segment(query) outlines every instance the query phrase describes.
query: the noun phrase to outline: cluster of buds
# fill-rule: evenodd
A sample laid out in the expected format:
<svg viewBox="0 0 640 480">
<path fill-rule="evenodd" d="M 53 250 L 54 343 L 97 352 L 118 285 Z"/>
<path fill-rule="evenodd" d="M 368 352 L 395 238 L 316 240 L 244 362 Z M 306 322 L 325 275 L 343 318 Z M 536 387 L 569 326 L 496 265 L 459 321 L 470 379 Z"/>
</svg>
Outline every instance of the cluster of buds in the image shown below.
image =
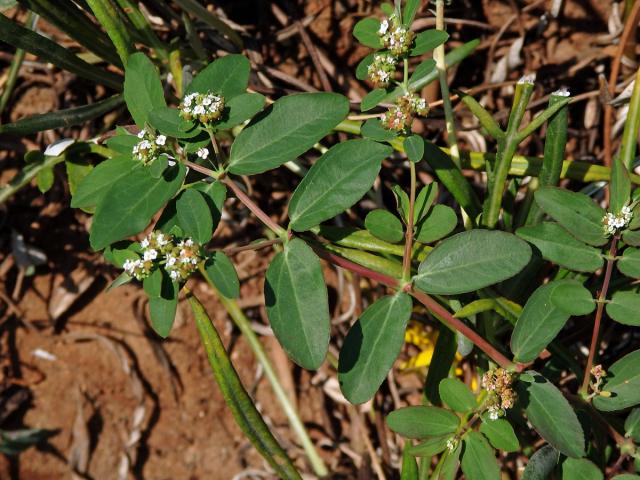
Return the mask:
<svg viewBox="0 0 640 480">
<path fill-rule="evenodd" d="M 487 372 L 482 376 L 482 386 L 489 392 L 490 396 L 487 409 L 491 420 L 495 420 L 504 415 L 506 410 L 512 408 L 515 403 L 515 394 L 511 387 L 513 377 L 511 373 L 502 368 L 498 368 Z"/>
<path fill-rule="evenodd" d="M 621 210 L 617 215 L 609 212 L 603 217 L 603 222 L 605 233 L 608 235 L 613 235 L 619 230 L 626 227 L 632 219 L 632 212 L 630 206 L 624 206 Z"/>
<path fill-rule="evenodd" d="M 408 53 L 412 45 L 415 35 L 415 34 L 403 26 L 396 15 L 392 15 L 387 19 L 385 19 L 381 22 L 378 34 L 381 38 L 384 48 L 388 49 L 394 56 L 401 56 Z"/>
<path fill-rule="evenodd" d="M 137 136 L 140 141 L 133 147 L 132 153 L 135 159 L 139 160 L 145 165 L 149 165 L 162 154 L 170 153 L 166 146 L 167 137 L 164 135 L 156 135 L 152 132 L 142 129 Z"/>
<path fill-rule="evenodd" d="M 608 396 L 607 392 L 603 392 L 601 389 L 603 380 L 608 375 L 604 368 L 600 365 L 596 365 L 592 367 L 590 374 L 594 377 L 594 381 L 590 383 L 593 393 L 589 397 L 593 397 L 597 395 Z"/>
<path fill-rule="evenodd" d="M 192 93 L 185 96 L 179 107 L 181 118 L 189 121 L 194 120 L 206 125 L 218 120 L 221 116 L 225 106 L 225 102 L 223 97 L 209 92 L 205 93 Z"/>
<path fill-rule="evenodd" d="M 457 438 L 455 437 L 454 437 L 447 440 L 446 445 L 447 450 L 450 452 L 454 451 L 457 447 L 459 442 Z"/>
<path fill-rule="evenodd" d="M 162 264 L 173 281 L 184 281 L 196 269 L 200 260 L 199 249 L 192 239 L 182 240 L 176 243 L 176 239 L 171 235 L 160 232 L 154 231 L 140 242 L 141 252 L 141 257 L 134 259 L 129 259 L 124 262 L 123 268 L 126 273 L 137 280 L 143 280 L 157 267 Z"/>
<path fill-rule="evenodd" d="M 173 281 L 184 281 L 196 270 L 200 261 L 199 248 L 191 238 L 178 242 L 170 251 L 165 254 L 165 269 L 169 274 Z"/>
<path fill-rule="evenodd" d="M 396 104 L 387 111 L 382 121 L 382 125 L 388 129 L 403 133 L 409 130 L 413 121 L 414 115 L 427 116 L 429 108 L 424 98 L 421 98 L 415 94 L 408 93 L 396 99 Z"/>
<path fill-rule="evenodd" d="M 373 61 L 368 68 L 368 77 L 376 88 L 387 88 L 396 71 L 397 58 L 388 53 L 376 53 L 374 56 Z"/>
</svg>

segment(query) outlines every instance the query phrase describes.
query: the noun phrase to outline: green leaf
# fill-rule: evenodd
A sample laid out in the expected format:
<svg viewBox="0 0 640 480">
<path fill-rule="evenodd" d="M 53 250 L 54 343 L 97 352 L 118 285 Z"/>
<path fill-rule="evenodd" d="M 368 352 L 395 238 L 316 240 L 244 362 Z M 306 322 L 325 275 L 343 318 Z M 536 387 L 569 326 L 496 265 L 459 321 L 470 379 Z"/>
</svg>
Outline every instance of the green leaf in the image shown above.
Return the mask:
<svg viewBox="0 0 640 480">
<path fill-rule="evenodd" d="M 328 349 L 330 322 L 327 291 L 318 257 L 304 241 L 294 238 L 285 245 L 284 251 L 277 254 L 272 261 L 266 273 L 265 290 L 265 304 L 270 323 L 276 337 L 291 359 L 303 368 L 316 369 L 322 364 Z"/>
<path fill-rule="evenodd" d="M 51 63 L 61 68 L 93 82 L 118 90 L 122 88 L 122 80 L 120 76 L 86 62 L 65 48 L 46 37 L 13 22 L 0 13 L 0 40 L 13 46 L 24 50 L 40 58 L 43 63 Z"/>
<path fill-rule="evenodd" d="M 415 239 L 420 242 L 426 244 L 435 242 L 451 233 L 456 227 L 458 221 L 455 211 L 447 205 L 437 204 L 428 215 L 426 219 L 422 220 L 416 227 Z"/>
<path fill-rule="evenodd" d="M 107 139 L 106 142 L 108 148 L 119 154 L 127 156 L 130 161 L 131 159 L 133 147 L 141 140 L 134 135 L 132 135 L 125 131 L 127 133 L 117 134 Z"/>
<path fill-rule="evenodd" d="M 625 434 L 626 438 L 632 438 L 636 443 L 640 442 L 640 408 L 634 408 L 631 412 L 626 419 L 624 424 Z"/>
<path fill-rule="evenodd" d="M 232 299 L 240 297 L 240 289 L 239 280 L 234 266 L 230 259 L 221 251 L 215 251 L 208 256 L 204 264 L 204 268 L 207 278 L 218 290 L 224 297 Z"/>
<path fill-rule="evenodd" d="M 604 233 L 602 221 L 606 212 L 589 198 L 585 194 L 573 192 L 557 187 L 544 187 L 535 192 L 535 200 L 542 210 L 559 223 L 577 239 L 594 246 L 601 246 L 608 242 Z"/>
<path fill-rule="evenodd" d="M 604 476 L 603 474 L 594 463 L 586 459 L 567 458 L 562 464 L 561 468 L 562 472 L 562 480 L 603 480 Z"/>
<path fill-rule="evenodd" d="M 500 480 L 500 469 L 494 451 L 482 434 L 471 430 L 464 438 L 464 450 L 461 464 L 462 470 L 467 480 Z"/>
<path fill-rule="evenodd" d="M 279 99 L 251 122 L 238 136 L 232 146 L 229 162 L 230 173 L 248 175 L 260 173 L 277 167 L 286 162 L 294 159 L 305 152 L 326 135 L 341 121 L 345 118 L 349 110 L 349 102 L 344 96 L 332 93 L 304 93 L 287 96 Z"/>
<path fill-rule="evenodd" d="M 585 301 L 590 311 L 594 309 L 595 305 L 589 291 L 574 280 L 556 280 L 539 287 L 528 299 L 521 314 L 516 323 L 511 339 L 511 349 L 517 361 L 525 363 L 535 360 L 540 352 L 552 341 L 564 326 L 572 313 L 568 308 L 577 308 L 580 313 L 584 311 Z M 556 302 L 552 301 L 557 290 L 560 294 L 555 296 Z M 571 307 L 574 303 L 578 305 Z"/>
<path fill-rule="evenodd" d="M 455 433 L 460 423 L 460 419 L 452 412 L 442 408 L 426 406 L 411 406 L 398 409 L 392 412 L 388 415 L 386 420 L 388 425 L 391 430 L 406 438 L 417 439 L 440 436 Z"/>
<path fill-rule="evenodd" d="M 409 222 L 408 221 L 409 211 L 409 198 L 406 192 L 398 185 L 393 185 L 392 190 L 396 199 L 397 209 L 405 223 Z"/>
<path fill-rule="evenodd" d="M 143 279 L 143 288 L 145 292 L 149 298 L 158 297 L 162 296 L 163 273 L 161 269 L 157 268 L 153 270 L 149 276 Z"/>
<path fill-rule="evenodd" d="M 419 480 L 419 471 L 418 466 L 416 460 L 409 451 L 412 446 L 410 442 L 405 442 L 403 450 L 400 480 Z"/>
<path fill-rule="evenodd" d="M 348 140 L 332 147 L 312 166 L 294 192 L 289 204 L 290 228 L 296 231 L 305 231 L 342 212 L 357 202 L 371 187 L 380 170 L 382 160 L 392 153 L 392 148 L 369 140 Z"/>
<path fill-rule="evenodd" d="M 640 230 L 633 231 L 627 230 L 623 232 L 623 235 L 622 240 L 628 245 L 636 247 L 640 247 Z"/>
<path fill-rule="evenodd" d="M 365 95 L 365 96 L 361 101 L 361 111 L 365 112 L 375 107 L 385 99 L 388 95 L 388 90 L 380 88 L 376 88 Z"/>
<path fill-rule="evenodd" d="M 245 92 L 247 88 L 250 72 L 250 64 L 248 59 L 242 55 L 236 54 L 232 54 L 218 59 L 211 63 L 198 74 L 194 78 L 186 89 L 185 94 L 194 93 L 196 92 L 201 93 L 213 92 L 223 96 L 226 102 Z"/>
<path fill-rule="evenodd" d="M 611 170 L 610 189 L 609 210 L 615 214 L 620 213 L 621 209 L 629 203 L 631 192 L 631 182 L 628 171 L 623 162 L 617 155 L 613 160 Z"/>
<path fill-rule="evenodd" d="M 161 133 L 170 137 L 179 138 L 191 138 L 199 134 L 201 130 L 194 128 L 195 124 L 180 117 L 178 109 L 164 106 L 153 110 L 148 114 L 148 123 Z"/>
<path fill-rule="evenodd" d="M 414 70 L 412 74 L 409 78 L 409 83 L 412 84 L 420 81 L 432 72 L 433 72 L 436 66 L 435 60 L 431 59 L 427 59 L 420 63 Z"/>
<path fill-rule="evenodd" d="M 437 182 L 432 182 L 432 183 L 425 185 L 419 192 L 415 200 L 414 211 L 414 223 L 418 224 L 426 217 L 437 198 L 439 191 L 439 187 Z"/>
<path fill-rule="evenodd" d="M 572 407 L 559 390 L 547 379 L 535 371 L 529 371 L 520 376 L 517 385 L 518 396 L 525 409 L 528 419 L 540 436 L 556 449 L 568 457 L 579 458 L 585 456 L 585 440 L 582 427 Z"/>
<path fill-rule="evenodd" d="M 397 137 L 397 132 L 384 128 L 381 123 L 380 119 L 375 118 L 373 119 L 369 119 L 365 121 L 361 128 L 361 135 L 365 138 L 381 142 L 386 142 L 392 140 Z"/>
<path fill-rule="evenodd" d="M 50 168 L 45 168 L 39 171 L 36 177 L 37 186 L 41 193 L 45 193 L 50 190 L 53 185 L 54 181 L 54 176 L 53 167 L 48 167 Z"/>
<path fill-rule="evenodd" d="M 404 237 L 403 225 L 397 217 L 388 211 L 383 209 L 377 209 L 368 213 L 365 219 L 365 227 L 375 237 L 387 242 L 394 243 L 400 242 Z"/>
<path fill-rule="evenodd" d="M 616 264 L 619 271 L 623 274 L 629 277 L 634 278 L 640 278 L 640 249 L 632 248 L 626 248 L 621 258 L 619 258 Z"/>
<path fill-rule="evenodd" d="M 65 164 L 70 194 L 75 195 L 79 185 L 88 174 L 93 170 L 93 166 L 87 159 L 77 156 L 68 156 Z"/>
<path fill-rule="evenodd" d="M 534 453 L 529 460 L 526 466 L 521 480 L 548 480 L 553 472 L 560 459 L 560 453 L 550 445 L 545 445 Z"/>
<path fill-rule="evenodd" d="M 599 249 L 588 246 L 577 240 L 558 224 L 545 222 L 534 226 L 523 227 L 517 230 L 516 234 L 537 247 L 544 258 L 568 269 L 576 271 L 593 272 L 601 268 L 604 260 Z"/>
<path fill-rule="evenodd" d="M 429 29 L 417 34 L 414 41 L 414 45 L 410 52 L 410 56 L 418 56 L 430 51 L 446 42 L 449 36 L 445 31 L 433 29 Z"/>
<path fill-rule="evenodd" d="M 494 448 L 507 452 L 517 452 L 520 448 L 520 443 L 510 423 L 506 419 L 502 418 L 494 420 L 489 419 L 488 415 L 484 415 L 482 419 L 483 421 L 480 427 L 480 431 L 489 441 Z"/>
<path fill-rule="evenodd" d="M 150 174 L 154 179 L 158 179 L 162 177 L 162 175 L 168 166 L 169 162 L 168 154 L 161 154 L 155 159 L 153 161 L 149 166 L 148 164 L 148 169 Z"/>
<path fill-rule="evenodd" d="M 188 188 L 183 191 L 176 200 L 176 208 L 178 223 L 186 236 L 190 237 L 199 244 L 206 244 L 211 238 L 213 231 L 213 223 L 209 207 L 202 193 Z"/>
<path fill-rule="evenodd" d="M 598 410 L 605 411 L 615 411 L 620 410 L 640 404 L 640 350 L 637 350 L 616 361 L 607 371 L 606 383 L 603 389 L 610 393 L 610 397 L 596 396 L 593 400 L 593 404 Z"/>
<path fill-rule="evenodd" d="M 466 384 L 455 378 L 444 378 L 439 385 L 439 392 L 442 402 L 455 411 L 461 413 L 467 413 L 474 409 L 477 405 L 475 397 L 469 389 Z"/>
<path fill-rule="evenodd" d="M 351 403 L 356 404 L 362 403 L 372 398 L 384 380 L 401 350 L 404 340 L 405 330 L 411 314 L 412 302 L 411 297 L 407 294 L 400 292 L 393 296 L 387 296 L 378 300 L 366 309 L 358 320 L 354 323 L 346 337 L 339 356 L 338 377 L 343 394 Z"/>
<path fill-rule="evenodd" d="M 404 26 L 408 28 L 410 27 L 414 19 L 418 9 L 420 6 L 420 0 L 407 0 L 405 3 L 404 9 L 402 14 L 402 18 Z"/>
<path fill-rule="evenodd" d="M 606 313 L 615 321 L 622 324 L 632 326 L 640 326 L 640 294 L 632 291 L 616 291 L 606 306 Z"/>
<path fill-rule="evenodd" d="M 151 323 L 152 327 L 157 334 L 163 338 L 166 338 L 170 332 L 174 322 L 177 309 L 179 288 L 178 284 L 174 282 L 169 282 L 170 294 L 165 296 L 149 297 L 149 307 Z"/>
<path fill-rule="evenodd" d="M 416 134 L 408 136 L 403 143 L 406 155 L 412 162 L 416 163 L 422 160 L 424 153 L 424 143 L 423 138 Z"/>
<path fill-rule="evenodd" d="M 22 119 L 14 123 L 9 123 L 0 125 L 0 134 L 27 135 L 41 131 L 80 125 L 103 115 L 111 111 L 120 106 L 123 102 L 123 97 L 120 95 L 115 95 L 104 100 L 91 104 L 43 114 L 35 115 Z"/>
<path fill-rule="evenodd" d="M 215 126 L 216 130 L 225 130 L 230 129 L 252 118 L 263 109 L 266 99 L 263 95 L 256 93 L 243 93 L 234 97 L 226 103 L 226 115 Z"/>
<path fill-rule="evenodd" d="M 640 480 L 640 476 L 639 475 L 629 474 L 619 474 L 621 475 L 617 475 L 610 480 Z"/>
<path fill-rule="evenodd" d="M 414 277 L 416 286 L 422 291 L 429 293 L 450 295 L 474 291 L 513 277 L 527 265 L 531 257 L 531 250 L 528 244 L 514 235 L 503 232 L 478 229 L 457 234 L 445 240 L 433 250 L 420 266 L 418 275 Z"/>
<path fill-rule="evenodd" d="M 216 181 L 209 183 L 204 181 L 200 181 L 192 185 L 191 188 L 200 192 L 203 194 L 209 208 L 210 214 L 212 218 L 212 232 L 215 232 L 221 218 L 224 204 L 227 192 L 226 186 L 222 182 Z"/>
<path fill-rule="evenodd" d="M 355 75 L 358 80 L 366 80 L 368 77 L 368 67 L 372 64 L 376 53 L 375 52 L 367 55 L 359 62 L 356 68 Z"/>
<path fill-rule="evenodd" d="M 410 447 L 409 452 L 413 456 L 430 458 L 440 453 L 446 449 L 448 441 L 452 438 L 452 435 L 443 435 L 445 436 L 432 437 L 416 445 Z"/>
<path fill-rule="evenodd" d="M 380 21 L 375 18 L 369 17 L 360 20 L 355 25 L 353 29 L 353 35 L 361 44 L 370 48 L 378 49 L 382 47 L 381 37 L 377 34 L 380 28 Z"/>
<path fill-rule="evenodd" d="M 460 441 L 454 451 L 446 451 L 441 459 L 442 461 L 442 467 L 438 475 L 434 480 L 455 480 L 457 477 L 460 464 L 460 457 L 462 450 L 462 444 Z"/>
<path fill-rule="evenodd" d="M 140 128 L 144 128 L 148 120 L 149 114 L 155 109 L 166 107 L 163 89 L 157 69 L 151 61 L 145 54 L 139 52 L 131 55 L 128 60 L 125 70 L 124 96 L 128 109 L 136 124 Z"/>
<path fill-rule="evenodd" d="M 90 240 L 91 245 L 94 250 L 100 250 L 110 244 L 140 232 L 147 226 L 153 216 L 178 190 L 182 184 L 185 174 L 185 167 L 180 163 L 177 167 L 166 170 L 162 178 L 158 180 L 152 178 L 147 169 L 143 167 L 132 170 L 130 174 L 115 181 L 104 194 L 97 206 L 91 229 Z"/>
</svg>

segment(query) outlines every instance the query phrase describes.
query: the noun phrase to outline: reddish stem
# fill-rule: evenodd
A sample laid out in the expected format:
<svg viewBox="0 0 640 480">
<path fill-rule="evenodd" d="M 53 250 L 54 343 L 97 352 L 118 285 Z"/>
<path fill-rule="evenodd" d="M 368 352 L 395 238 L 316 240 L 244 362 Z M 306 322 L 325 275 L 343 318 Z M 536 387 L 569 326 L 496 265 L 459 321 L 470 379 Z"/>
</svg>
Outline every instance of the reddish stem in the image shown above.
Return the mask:
<svg viewBox="0 0 640 480">
<path fill-rule="evenodd" d="M 597 308 L 589 353 L 586 367 L 584 373 L 584 377 L 580 391 L 584 396 L 588 391 L 591 375 L 591 371 L 596 352 L 599 342 L 598 342 L 600 327 L 607 295 L 610 283 L 614 263 L 617 252 L 618 235 L 614 235 L 611 242 L 602 288 L 599 294 Z"/>
</svg>

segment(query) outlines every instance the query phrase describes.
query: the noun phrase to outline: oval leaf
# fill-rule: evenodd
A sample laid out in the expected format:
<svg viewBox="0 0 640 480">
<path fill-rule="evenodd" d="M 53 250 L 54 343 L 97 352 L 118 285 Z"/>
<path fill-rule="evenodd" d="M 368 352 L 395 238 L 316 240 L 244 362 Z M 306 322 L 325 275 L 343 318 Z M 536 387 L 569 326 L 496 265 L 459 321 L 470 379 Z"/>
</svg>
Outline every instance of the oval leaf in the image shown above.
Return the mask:
<svg viewBox="0 0 640 480">
<path fill-rule="evenodd" d="M 610 301 L 606 306 L 606 312 L 612 319 L 621 324 L 633 326 L 640 326 L 640 294 L 632 291 L 619 291 L 614 293 Z"/>
<path fill-rule="evenodd" d="M 404 342 L 405 329 L 411 315 L 412 301 L 410 296 L 400 292 L 393 296 L 383 297 L 368 307 L 350 329 L 346 337 L 339 356 L 338 377 L 343 394 L 352 403 L 357 404 L 362 403 L 372 398 L 386 377 L 401 349 Z"/>
<path fill-rule="evenodd" d="M 177 309 L 179 288 L 178 284 L 174 282 L 169 282 L 170 295 L 166 295 L 149 298 L 149 307 L 151 323 L 152 327 L 157 334 L 163 338 L 166 338 L 170 332 L 174 322 Z"/>
<path fill-rule="evenodd" d="M 621 258 L 617 262 L 617 266 L 620 272 L 629 277 L 634 278 L 640 278 L 640 249 L 634 248 L 626 248 Z"/>
<path fill-rule="evenodd" d="M 599 249 L 588 246 L 572 237 L 566 230 L 556 223 L 545 222 L 538 225 L 519 228 L 516 233 L 520 237 L 535 245 L 540 251 L 544 258 L 566 268 L 577 271 L 594 272 L 601 268 L 604 260 Z"/>
<path fill-rule="evenodd" d="M 590 461 L 586 459 L 567 458 L 562 464 L 561 471 L 562 469 L 562 480 L 603 480 L 605 475 Z"/>
<path fill-rule="evenodd" d="M 482 434 L 471 430 L 466 436 L 464 440 L 464 449 L 461 464 L 462 470 L 467 480 L 500 480 L 500 469 L 494 451 Z"/>
<path fill-rule="evenodd" d="M 524 406 L 528 418 L 534 428 L 540 435 L 544 439 L 558 451 L 569 457 L 579 458 L 585 456 L 585 440 L 582 427 L 572 407 L 559 390 L 543 376 L 533 371 L 529 371 L 521 375 L 517 384 L 518 397 Z"/>
<path fill-rule="evenodd" d="M 360 199 L 371 187 L 380 170 L 382 160 L 392 153 L 392 148 L 370 140 L 351 140 L 337 144 L 331 148 L 314 164 L 293 193 L 289 206 L 290 228 L 296 231 L 305 231 L 342 212 Z"/>
<path fill-rule="evenodd" d="M 303 368 L 312 369 L 318 368 L 324 360 L 328 348 L 330 324 L 327 291 L 318 257 L 304 241 L 295 238 L 286 244 L 284 250 L 275 256 L 266 273 L 265 292 L 265 304 L 270 323 L 276 337 L 291 359 Z"/>
<path fill-rule="evenodd" d="M 344 96 L 332 93 L 303 93 L 287 96 L 278 100 L 244 129 L 238 136 L 232 146 L 229 161 L 229 169 L 230 173 L 250 175 L 263 172 L 277 167 L 288 161 L 292 160 L 306 151 L 326 135 L 341 121 L 345 118 L 349 110 L 349 102 Z"/>
<path fill-rule="evenodd" d="M 456 294 L 470 292 L 503 281 L 519 273 L 530 262 L 531 250 L 528 244 L 514 235 L 503 232 L 484 230 L 473 230 L 455 235 L 439 244 L 420 265 L 418 274 L 415 278 L 416 287 L 427 293 L 440 294 Z"/>
<path fill-rule="evenodd" d="M 131 160 L 130 156 L 118 156 L 98 164 L 80 183 L 75 193 L 72 198 L 71 205 L 74 208 L 88 208 L 95 207 L 100 201 L 111 185 L 120 179 L 128 176 L 133 168 L 138 163 Z"/>
<path fill-rule="evenodd" d="M 446 205 L 436 204 L 426 218 L 417 225 L 415 239 L 420 242 L 426 244 L 435 242 L 451 233 L 456 227 L 458 220 L 455 211 Z"/>
<path fill-rule="evenodd" d="M 90 234 L 90 242 L 93 250 L 100 250 L 110 244 L 140 232 L 147 226 L 153 216 L 178 190 L 182 184 L 185 174 L 185 167 L 181 164 L 174 168 L 167 169 L 161 179 L 154 179 L 146 168 L 142 167 L 136 168 L 128 175 L 114 182 L 97 205 Z"/>
<path fill-rule="evenodd" d="M 548 480 L 558 463 L 560 458 L 560 454 L 556 449 L 549 445 L 545 445 L 534 453 L 529 460 L 523 473 L 522 480 Z"/>
<path fill-rule="evenodd" d="M 234 266 L 230 259 L 221 251 L 214 251 L 206 260 L 204 266 L 205 273 L 209 282 L 213 284 L 222 295 L 227 298 L 238 298 L 240 294 L 240 289 L 239 280 Z"/>
<path fill-rule="evenodd" d="M 441 400 L 449 407 L 453 410 L 460 413 L 465 413 L 474 409 L 477 405 L 475 397 L 466 385 L 458 379 L 452 378 L 444 378 L 439 385 L 439 392 Z"/>
<path fill-rule="evenodd" d="M 370 17 L 362 19 L 356 23 L 353 29 L 353 35 L 361 44 L 368 47 L 377 49 L 382 47 L 381 37 L 377 34 L 380 28 L 380 20 Z"/>
<path fill-rule="evenodd" d="M 432 50 L 447 41 L 449 36 L 445 31 L 433 29 L 430 29 L 422 32 L 416 35 L 413 48 L 410 51 L 410 56 L 418 56 Z"/>
<path fill-rule="evenodd" d="M 506 419 L 502 418 L 491 420 L 486 415 L 482 417 L 483 422 L 480 427 L 480 432 L 485 435 L 493 447 L 508 452 L 514 452 L 520 450 L 520 444 L 511 424 Z"/>
<path fill-rule="evenodd" d="M 194 78 L 187 88 L 185 92 L 187 94 L 196 92 L 201 93 L 212 92 L 217 93 L 223 96 L 225 101 L 229 101 L 236 96 L 245 92 L 247 87 L 250 73 L 250 64 L 247 58 L 242 55 L 236 54 L 222 57 L 211 63 L 199 73 Z"/>
<path fill-rule="evenodd" d="M 176 138 L 191 138 L 196 136 L 200 133 L 200 129 L 194 128 L 195 124 L 180 117 L 178 108 L 163 107 L 157 108 L 151 111 L 148 116 L 148 123 L 161 133 L 168 136 Z"/>
<path fill-rule="evenodd" d="M 143 128 L 147 122 L 150 112 L 158 108 L 166 107 L 163 89 L 157 69 L 151 61 L 145 54 L 138 52 L 129 56 L 125 70 L 124 97 L 129 111 L 135 122 L 138 127 Z"/>
<path fill-rule="evenodd" d="M 394 215 L 388 211 L 383 209 L 377 209 L 370 212 L 367 215 L 365 219 L 365 227 L 375 237 L 387 242 L 394 243 L 400 242 L 404 237 L 403 227 L 401 221 Z"/>
<path fill-rule="evenodd" d="M 178 223 L 186 236 L 190 237 L 199 244 L 206 244 L 211 238 L 213 230 L 213 221 L 209 207 L 202 193 L 190 188 L 186 188 L 179 196 L 176 201 L 176 210 Z"/>
<path fill-rule="evenodd" d="M 596 396 L 593 400 L 593 405 L 598 409 L 602 411 L 615 411 L 634 406 L 640 403 L 640 349 L 628 354 L 613 364 L 607 371 L 606 383 L 603 389 L 610 393 L 610 397 Z"/>
<path fill-rule="evenodd" d="M 460 423 L 460 419 L 452 412 L 442 408 L 426 406 L 410 406 L 393 411 L 388 415 L 386 420 L 390 429 L 406 438 L 417 439 L 440 436 L 455 433 Z"/>
<path fill-rule="evenodd" d="M 592 201 L 587 195 L 570 191 L 557 187 L 544 187 L 535 192 L 535 200 L 542 210 L 559 223 L 576 238 L 594 246 L 601 246 L 608 242 L 604 233 L 602 221 L 606 212 Z"/>
</svg>

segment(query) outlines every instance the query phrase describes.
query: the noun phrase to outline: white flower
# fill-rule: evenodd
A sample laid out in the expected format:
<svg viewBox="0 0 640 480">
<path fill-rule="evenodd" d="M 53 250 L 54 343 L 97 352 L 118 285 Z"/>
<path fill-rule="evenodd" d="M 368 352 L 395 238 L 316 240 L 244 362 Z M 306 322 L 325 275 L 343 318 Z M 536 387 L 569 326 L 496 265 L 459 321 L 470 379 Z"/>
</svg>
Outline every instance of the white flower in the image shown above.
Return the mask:
<svg viewBox="0 0 640 480">
<path fill-rule="evenodd" d="M 198 157 L 204 159 L 208 158 L 209 154 L 209 150 L 208 149 L 203 147 L 203 148 L 198 149 L 197 152 L 196 151 Z"/>
<path fill-rule="evenodd" d="M 156 237 L 156 242 L 157 240 L 158 245 L 162 246 L 166 245 L 169 241 L 169 240 L 165 238 L 164 234 L 160 233 L 158 233 Z"/>
<path fill-rule="evenodd" d="M 171 270 L 169 273 L 172 280 L 178 280 L 180 277 L 180 275 L 178 271 L 176 270 Z"/>
<path fill-rule="evenodd" d="M 146 237 L 141 241 L 140 246 L 144 249 L 148 248 L 150 244 L 149 237 Z"/>
<path fill-rule="evenodd" d="M 146 133 L 146 131 L 147 130 L 143 129 L 138 133 L 137 137 L 140 139 L 143 139 Z"/>
<path fill-rule="evenodd" d="M 143 150 L 150 149 L 152 145 L 151 144 L 148 140 L 142 140 L 138 145 L 140 150 Z"/>
<path fill-rule="evenodd" d="M 163 146 L 166 144 L 166 139 L 168 138 L 164 135 L 159 135 L 155 140 L 156 145 Z"/>
<path fill-rule="evenodd" d="M 378 31 L 378 35 L 382 36 L 386 34 L 389 28 L 389 23 L 387 19 L 386 19 L 381 22 L 380 27 Z"/>
<path fill-rule="evenodd" d="M 143 257 L 144 261 L 152 261 L 156 259 L 157 257 L 158 252 L 153 249 L 149 249 L 144 252 Z"/>
<path fill-rule="evenodd" d="M 123 269 L 129 274 L 133 274 L 132 273 L 135 267 L 134 263 L 131 259 L 127 259 L 124 263 L 123 265 Z"/>
<path fill-rule="evenodd" d="M 205 110 L 203 106 L 201 105 L 196 105 L 194 109 L 193 108 L 193 113 L 197 115 L 200 115 L 205 113 Z"/>
<path fill-rule="evenodd" d="M 165 265 L 168 267 L 175 265 L 176 261 L 176 257 L 172 255 L 168 254 L 165 258 Z"/>
<path fill-rule="evenodd" d="M 446 446 L 449 451 L 454 451 L 457 446 L 458 442 L 456 438 L 452 438 L 448 440 L 447 441 Z"/>
<path fill-rule="evenodd" d="M 207 106 L 211 105 L 213 101 L 213 98 L 210 96 L 205 96 L 202 101 L 202 105 Z"/>
<path fill-rule="evenodd" d="M 185 246 L 190 247 L 194 245 L 193 239 L 189 238 L 185 240 L 184 243 Z"/>
<path fill-rule="evenodd" d="M 500 417 L 502 413 L 501 409 L 497 406 L 493 405 L 488 408 L 489 418 L 494 421 L 500 418 Z"/>
</svg>

